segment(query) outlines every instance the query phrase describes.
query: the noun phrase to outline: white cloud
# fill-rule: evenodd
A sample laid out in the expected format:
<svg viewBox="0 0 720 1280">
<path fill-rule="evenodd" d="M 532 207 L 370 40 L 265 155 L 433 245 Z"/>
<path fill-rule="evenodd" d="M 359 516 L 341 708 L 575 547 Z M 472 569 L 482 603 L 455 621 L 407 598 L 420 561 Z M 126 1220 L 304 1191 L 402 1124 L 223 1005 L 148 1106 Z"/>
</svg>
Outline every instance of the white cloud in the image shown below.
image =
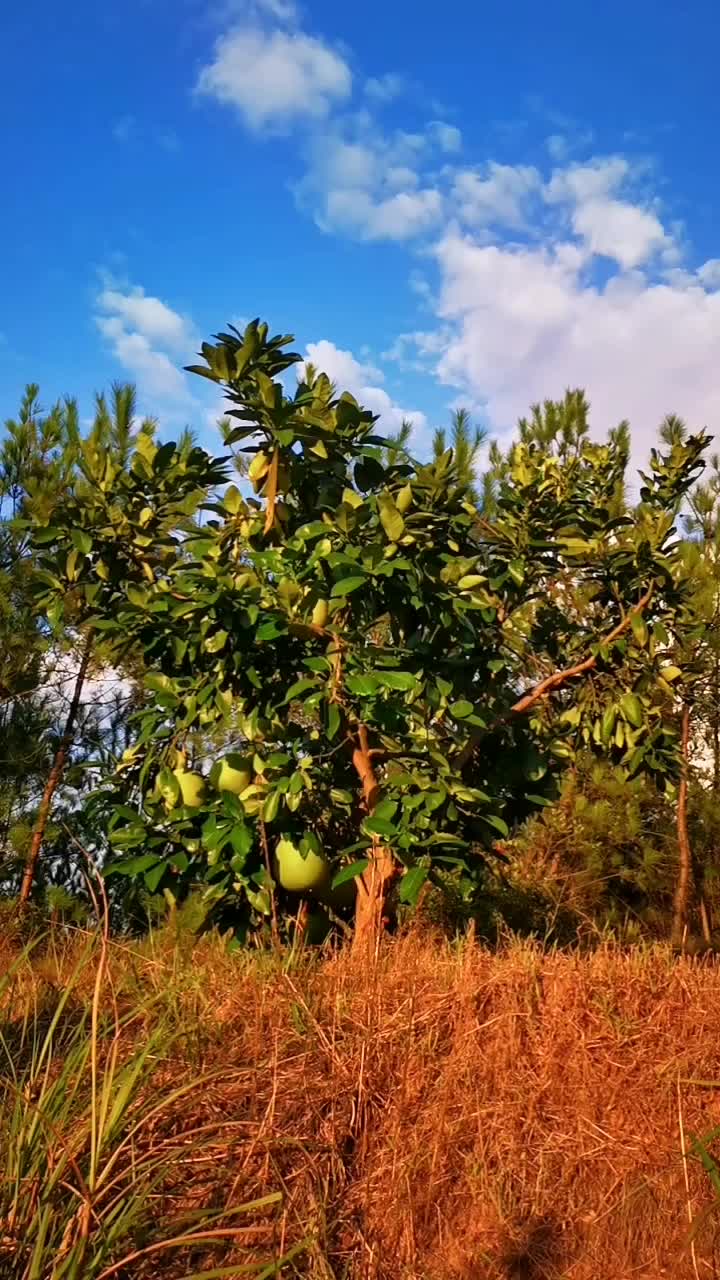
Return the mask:
<svg viewBox="0 0 720 1280">
<path fill-rule="evenodd" d="M 307 345 L 307 359 L 323 372 L 336 384 L 338 392 L 348 391 L 355 396 L 359 403 L 380 416 L 379 429 L 389 434 L 397 430 L 404 419 L 411 420 L 416 438 L 427 431 L 427 419 L 421 411 L 404 409 L 396 403 L 380 383 L 384 380 L 382 372 L 373 366 L 361 363 L 350 351 L 340 349 L 330 341 L 323 339 Z"/>
<path fill-rule="evenodd" d="M 125 290 L 106 284 L 97 297 L 96 325 L 111 347 L 116 358 L 136 381 L 144 393 L 175 402 L 188 401 L 190 397 L 185 377 L 168 351 L 175 357 L 191 358 L 196 341 L 191 323 L 158 298 L 148 295 L 138 286 Z"/>
<path fill-rule="evenodd" d="M 462 134 L 458 128 L 442 121 L 438 120 L 431 122 L 428 126 L 428 133 L 437 144 L 441 150 L 447 153 L 454 153 L 460 151 L 462 144 Z"/>
<path fill-rule="evenodd" d="M 437 190 L 402 191 L 388 197 L 378 199 L 364 191 L 353 189 L 338 189 L 328 192 L 325 205 L 325 220 L 336 230 L 343 230 L 364 240 L 407 240 L 427 231 L 438 224 L 442 214 L 443 198 Z"/>
<path fill-rule="evenodd" d="M 457 173 L 451 194 L 461 218 L 470 225 L 484 226 L 494 224 L 501 224 L 511 228 L 523 227 L 526 223 L 528 200 L 541 188 L 541 178 L 537 169 L 531 166 L 513 166 L 490 162 L 481 174 L 472 170 L 464 170 Z"/>
<path fill-rule="evenodd" d="M 546 197 L 550 203 L 555 203 L 571 200 L 578 204 L 605 197 L 616 191 L 630 174 L 630 165 L 626 158 L 619 156 L 597 158 L 589 163 L 575 165 L 555 171 L 546 187 Z"/>
<path fill-rule="evenodd" d="M 387 73 L 379 77 L 372 77 L 366 80 L 364 87 L 365 94 L 373 101 L 379 104 L 384 104 L 392 101 L 398 97 L 405 91 L 406 85 L 405 79 L 397 73 Z"/>
<path fill-rule="evenodd" d="M 269 129 L 278 132 L 286 131 L 300 118 L 315 120 L 326 116 L 332 106 L 350 96 L 352 78 L 350 69 L 342 57 L 321 40 L 297 30 L 265 30 L 259 26 L 240 26 L 226 33 L 217 40 L 212 61 L 201 71 L 197 84 L 197 91 L 238 109 L 248 127 L 255 130 Z"/>
<path fill-rule="evenodd" d="M 697 275 L 702 284 L 709 289 L 720 289 L 720 259 L 710 259 L 703 264 L 698 270 Z"/>
<path fill-rule="evenodd" d="M 654 253 L 670 243 L 658 218 L 653 214 L 626 202 L 607 199 L 596 199 L 579 206 L 573 214 L 573 227 L 577 234 L 583 238 L 590 252 L 613 259 L 626 269 L 640 266 Z"/>
<path fill-rule="evenodd" d="M 408 240 L 425 234 L 439 225 L 444 209 L 444 195 L 434 183 L 421 185 L 421 175 L 431 149 L 440 146 L 435 137 L 398 131 L 384 133 L 366 113 L 359 113 L 314 136 L 308 147 L 306 174 L 295 190 L 301 206 L 310 210 L 321 229 L 341 233 L 363 240 Z"/>
<path fill-rule="evenodd" d="M 192 327 L 189 321 L 156 297 L 146 294 L 141 287 L 132 287 L 126 292 L 107 286 L 97 297 L 100 310 L 120 319 L 124 327 L 137 330 L 148 339 L 161 345 L 186 352 L 194 341 Z"/>
<path fill-rule="evenodd" d="M 706 290 L 696 276 L 650 282 L 636 272 L 619 272 L 601 286 L 588 281 L 584 256 L 576 246 L 562 241 L 536 247 L 481 244 L 451 229 L 435 249 L 442 283 L 437 308 L 439 328 L 415 336 L 416 345 L 441 379 L 484 405 L 491 425 L 499 433 L 509 432 L 531 403 L 560 396 L 568 385 L 584 387 L 592 404 L 594 429 L 600 434 L 627 416 L 633 429 L 634 461 L 643 463 L 663 415 L 676 411 L 695 427 L 720 423 L 720 389 L 715 372 L 720 352 L 720 293 Z"/>
<path fill-rule="evenodd" d="M 351 112 L 352 77 L 348 60 L 324 41 L 301 31 L 294 0 L 244 0 L 244 20 L 218 40 L 211 60 L 200 75 L 198 90 L 236 108 L 250 129 L 280 131 L 301 125 L 299 152 L 305 170 L 294 190 L 299 204 L 323 230 L 367 241 L 418 242 L 439 271 L 437 283 L 410 277 L 423 309 L 433 317 L 425 333 L 403 334 L 389 350 L 405 370 L 428 369 L 484 411 L 496 432 L 509 432 L 532 402 L 561 395 L 567 385 L 584 386 L 593 404 L 595 429 L 601 433 L 627 415 L 635 428 L 635 458 L 642 461 L 664 414 L 675 410 L 692 423 L 714 425 L 720 418 L 720 386 L 714 377 L 720 351 L 720 256 L 695 267 L 690 264 L 682 226 L 667 217 L 649 186 L 653 171 L 647 163 L 620 154 L 570 161 L 587 154 L 593 136 L 535 103 L 552 133 L 545 141 L 546 164 L 507 164 L 490 155 L 457 162 L 463 139 L 438 105 L 423 132 L 382 128 L 378 122 L 379 110 L 405 93 L 408 84 L 395 72 L 364 80 L 362 106 Z M 382 415 L 388 428 L 396 427 L 404 414 L 385 389 L 378 371 L 325 340 L 308 346 L 308 356 Z M 142 337 L 156 354 L 165 349 L 126 302 L 108 318 L 126 339 Z"/>
<path fill-rule="evenodd" d="M 668 256 L 672 255 L 673 241 L 654 212 L 635 201 L 620 199 L 618 195 L 634 176 L 629 163 L 623 156 L 612 156 L 582 165 L 575 165 L 555 172 L 545 190 L 545 197 L 549 205 L 568 205 L 570 221 L 575 234 L 582 239 L 589 253 L 613 259 L 625 269 L 636 268 L 663 249 Z"/>
</svg>

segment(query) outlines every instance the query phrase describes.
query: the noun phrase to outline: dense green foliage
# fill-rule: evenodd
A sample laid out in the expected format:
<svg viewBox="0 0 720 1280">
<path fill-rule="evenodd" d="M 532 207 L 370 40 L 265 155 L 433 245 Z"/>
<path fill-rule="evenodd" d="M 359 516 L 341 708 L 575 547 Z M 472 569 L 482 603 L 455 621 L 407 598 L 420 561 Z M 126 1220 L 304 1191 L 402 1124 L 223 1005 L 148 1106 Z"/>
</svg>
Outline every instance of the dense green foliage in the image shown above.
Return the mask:
<svg viewBox="0 0 720 1280">
<path fill-rule="evenodd" d="M 112 407 L 99 399 L 94 429 L 81 439 L 73 404 L 62 405 L 41 424 L 33 388 L 16 424 L 8 424 L 5 491 L 13 504 L 3 522 L 2 626 L 28 638 L 14 667 L 9 645 L 4 674 L 17 744 L 5 752 L 4 785 L 23 771 L 22 750 L 39 752 L 36 778 L 47 770 L 53 735 L 39 724 L 31 745 L 21 716 L 45 714 L 46 652 L 73 652 L 126 677 L 135 711 L 118 734 L 89 731 L 84 711 L 65 728 L 60 774 L 85 755 L 91 796 L 82 807 L 83 843 L 110 864 L 117 896 L 125 884 L 176 903 L 201 886 L 206 911 L 239 931 L 284 927 L 303 895 L 345 915 L 357 897 L 357 924 L 366 930 L 400 903 L 415 904 L 427 882 L 452 888 L 475 911 L 526 821 L 543 810 L 521 839 L 542 841 L 568 807 L 568 767 L 574 779 L 573 843 L 586 875 L 607 885 L 599 897 L 625 915 L 673 874 L 672 815 L 689 777 L 679 712 L 695 708 L 698 734 L 717 744 L 716 481 L 697 486 L 708 438 L 668 418 L 632 509 L 626 493 L 629 435 L 626 423 L 594 444 L 582 392 L 536 407 L 506 454 L 491 448 L 489 468 L 477 475 L 482 438 L 462 411 L 453 418 L 451 448 L 439 431 L 430 462 L 413 460 L 407 433 L 385 440 L 370 413 L 308 366 L 288 393 L 288 372 L 301 358 L 255 321 L 205 344 L 194 372 L 219 385 L 230 407 L 222 426 L 227 454 L 216 459 L 188 439 L 159 445 L 150 422 L 135 430 L 131 391 L 115 388 Z M 637 806 L 662 815 L 663 840 L 646 839 Z M 599 853 L 598 806 L 626 831 L 604 831 Z M 32 438 L 23 458 L 13 453 L 23 421 Z M 594 755 L 607 762 L 601 775 L 583 763 Z M 693 513 L 684 538 L 683 510 Z"/>
</svg>

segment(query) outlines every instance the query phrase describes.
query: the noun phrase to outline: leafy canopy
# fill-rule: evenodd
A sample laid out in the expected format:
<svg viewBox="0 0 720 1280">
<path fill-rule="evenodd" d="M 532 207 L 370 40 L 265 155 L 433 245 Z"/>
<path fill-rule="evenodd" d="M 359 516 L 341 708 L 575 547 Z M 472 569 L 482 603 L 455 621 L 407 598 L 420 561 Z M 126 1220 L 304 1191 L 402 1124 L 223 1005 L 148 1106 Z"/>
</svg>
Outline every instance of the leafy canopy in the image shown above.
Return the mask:
<svg viewBox="0 0 720 1280">
<path fill-rule="evenodd" d="M 288 393 L 285 375 L 301 358 L 287 349 L 291 340 L 254 321 L 242 333 L 232 328 L 201 348 L 204 363 L 190 369 L 220 386 L 229 404 L 223 459 L 141 437 L 127 469 L 94 471 L 92 486 L 56 506 L 34 533 L 43 556 L 48 614 L 57 623 L 69 594 L 82 597 L 88 620 L 118 652 L 138 645 L 144 657 L 147 702 L 138 719 L 136 744 L 95 800 L 107 810 L 120 869 L 178 897 L 199 880 L 218 909 L 231 908 L 241 925 L 269 912 L 273 852 L 282 836 L 329 863 L 337 885 L 362 873 L 380 850 L 391 850 L 404 898 L 414 900 L 425 880 L 455 867 L 468 894 L 475 892 L 496 838 L 552 795 L 558 766 L 587 745 L 610 755 L 629 772 L 672 776 L 677 755 L 671 727 L 657 709 L 656 689 L 682 677 L 665 659 L 685 593 L 674 523 L 679 501 L 701 469 L 705 435 L 673 441 L 667 456 L 654 455 L 634 517 L 618 513 L 628 451 L 622 429 L 598 445 L 576 426 L 586 409 L 577 392 L 541 408 L 497 470 L 490 514 L 481 516 L 448 448 L 423 465 L 376 434 L 375 417 L 311 368 Z M 249 774 L 239 795 L 219 788 L 212 761 L 222 752 L 239 754 Z M 252 494 L 228 484 L 231 453 L 240 452 Z M 189 800 L 182 777 L 194 769 L 206 777 Z"/>
</svg>

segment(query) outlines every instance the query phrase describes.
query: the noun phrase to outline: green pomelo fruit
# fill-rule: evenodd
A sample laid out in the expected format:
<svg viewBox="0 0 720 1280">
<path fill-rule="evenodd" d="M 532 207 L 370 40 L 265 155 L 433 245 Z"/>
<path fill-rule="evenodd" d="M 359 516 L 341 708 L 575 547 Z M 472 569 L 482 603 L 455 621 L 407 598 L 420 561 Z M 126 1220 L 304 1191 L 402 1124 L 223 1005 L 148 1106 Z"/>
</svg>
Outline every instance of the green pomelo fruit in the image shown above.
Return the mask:
<svg viewBox="0 0 720 1280">
<path fill-rule="evenodd" d="M 182 802 L 186 807 L 199 807 L 203 804 L 205 796 L 205 780 L 201 775 L 181 769 L 177 769 L 173 771 L 179 785 Z"/>
<path fill-rule="evenodd" d="M 219 791 L 228 791 L 238 796 L 253 783 L 253 775 L 252 760 L 235 753 L 231 753 L 220 762 L 216 778 L 214 775 L 214 783 Z"/>
<path fill-rule="evenodd" d="M 301 893 L 316 892 L 329 884 L 330 876 L 330 867 L 324 855 L 309 851 L 305 857 L 291 840 L 283 837 L 276 846 L 276 857 L 278 880 L 282 887 L 290 892 Z"/>
</svg>

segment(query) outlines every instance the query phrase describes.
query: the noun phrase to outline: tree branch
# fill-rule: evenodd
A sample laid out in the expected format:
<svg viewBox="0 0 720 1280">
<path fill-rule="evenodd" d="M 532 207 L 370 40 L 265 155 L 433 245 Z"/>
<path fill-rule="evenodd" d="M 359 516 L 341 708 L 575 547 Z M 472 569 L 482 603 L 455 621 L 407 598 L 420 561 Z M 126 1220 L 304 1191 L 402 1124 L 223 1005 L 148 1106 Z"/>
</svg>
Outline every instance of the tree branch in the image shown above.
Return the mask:
<svg viewBox="0 0 720 1280">
<path fill-rule="evenodd" d="M 568 681 L 593 670 L 597 664 L 597 655 L 595 654 L 574 665 L 545 678 L 533 689 L 524 694 L 509 710 L 514 714 L 520 714 L 527 711 L 549 693 L 560 687 Z M 641 613 L 650 601 L 653 591 L 652 583 L 638 602 L 601 643 L 607 645 L 613 643 L 631 626 L 633 618 Z"/>
<path fill-rule="evenodd" d="M 597 655 L 590 655 L 584 660 L 544 678 L 534 687 L 521 696 L 516 703 L 511 706 L 507 712 L 500 716 L 483 732 L 470 738 L 457 756 L 457 768 L 462 769 L 469 759 L 475 747 L 485 733 L 493 732 L 507 722 L 513 715 L 525 713 L 550 693 L 559 688 L 570 680 L 578 677 L 594 669 L 597 664 Z M 632 624 L 633 618 L 642 613 L 652 598 L 654 583 L 651 584 L 640 599 L 609 634 L 600 642 L 606 645 L 615 642 Z"/>
</svg>

